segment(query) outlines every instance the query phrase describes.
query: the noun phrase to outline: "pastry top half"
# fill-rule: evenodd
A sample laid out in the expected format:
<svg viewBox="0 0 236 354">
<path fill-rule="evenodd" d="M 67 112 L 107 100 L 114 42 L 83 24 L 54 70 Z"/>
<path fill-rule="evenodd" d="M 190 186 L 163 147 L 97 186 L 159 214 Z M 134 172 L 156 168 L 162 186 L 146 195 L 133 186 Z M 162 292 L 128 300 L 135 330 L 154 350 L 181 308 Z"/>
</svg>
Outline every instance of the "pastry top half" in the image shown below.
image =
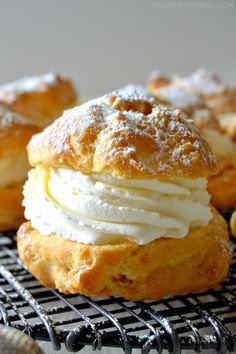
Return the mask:
<svg viewBox="0 0 236 354">
<path fill-rule="evenodd" d="M 14 82 L 5 84 L 0 87 L 0 101 L 4 102 L 13 110 L 24 116 L 31 120 L 40 127 L 44 127 L 50 124 L 55 118 L 59 117 L 64 110 L 73 106 L 77 100 L 77 95 L 74 87 L 69 79 L 57 74 L 49 73 L 41 76 L 24 78 Z"/>
<path fill-rule="evenodd" d="M 87 174 L 94 173 L 106 173 L 118 178 L 133 179 L 146 179 L 180 177 L 192 178 L 205 177 L 216 172 L 217 168 L 215 159 L 208 144 L 195 127 L 181 115 L 180 110 L 171 111 L 159 105 L 157 100 L 149 97 L 139 92 L 130 92 L 120 90 L 96 100 L 90 101 L 81 106 L 65 111 L 63 115 L 41 133 L 33 137 L 28 147 L 29 159 L 32 166 L 41 165 L 55 167 L 68 167 Z"/>
</svg>

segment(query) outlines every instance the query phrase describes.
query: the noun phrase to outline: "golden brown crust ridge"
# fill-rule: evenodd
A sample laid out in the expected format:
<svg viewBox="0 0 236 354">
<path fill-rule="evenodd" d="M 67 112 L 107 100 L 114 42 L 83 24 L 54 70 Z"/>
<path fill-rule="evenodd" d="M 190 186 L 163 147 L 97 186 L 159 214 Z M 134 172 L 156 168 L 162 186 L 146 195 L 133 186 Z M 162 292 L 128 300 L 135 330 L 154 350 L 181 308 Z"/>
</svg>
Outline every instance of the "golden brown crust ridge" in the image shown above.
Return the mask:
<svg viewBox="0 0 236 354">
<path fill-rule="evenodd" d="M 23 196 L 22 191 L 23 187 L 22 183 L 16 185 L 4 188 L 0 188 L 0 232 L 16 229 L 20 226 L 25 219 L 24 216 L 24 212 L 22 204 Z"/>
<path fill-rule="evenodd" d="M 128 241 L 119 244 L 107 245 L 88 245 L 66 240 L 62 237 L 54 235 L 48 237 L 41 234 L 36 230 L 32 228 L 29 222 L 22 225 L 18 232 L 18 251 L 21 258 L 28 268 L 39 280 L 44 286 L 57 288 L 63 293 L 79 293 L 98 296 L 120 295 L 127 299 L 139 300 L 144 299 L 159 299 L 166 295 L 174 295 L 209 289 L 223 280 L 227 273 L 231 256 L 227 232 L 227 227 L 222 217 L 214 210 L 214 217 L 206 228 L 195 228 L 185 237 L 181 239 L 158 239 L 146 245 L 142 246 Z"/>
<path fill-rule="evenodd" d="M 74 87 L 69 79 L 64 78 L 57 74 L 50 73 L 37 78 L 26 78 L 0 87 L 0 100 L 10 106 L 12 110 L 21 114 L 29 119 L 39 126 L 44 127 L 50 124 L 53 120 L 61 115 L 64 110 L 75 105 L 77 99 L 77 95 Z M 29 90 L 30 82 L 35 83 L 30 85 L 32 86 Z"/>
<path fill-rule="evenodd" d="M 40 131 L 39 129 L 29 121 L 25 119 L 17 114 L 10 111 L 5 105 L 0 103 L 0 158 L 4 158 L 25 151 L 26 146 L 32 135 Z"/>
<path fill-rule="evenodd" d="M 28 147 L 30 163 L 34 166 L 40 164 L 56 167 L 65 166 L 79 170 L 86 174 L 95 172 L 108 173 L 115 177 L 128 178 L 166 178 L 178 176 L 194 178 L 208 176 L 216 171 L 216 162 L 207 143 L 191 123 L 185 120 L 178 111 L 170 111 L 160 106 L 154 98 L 136 98 L 132 101 L 130 97 L 126 98 L 113 94 L 99 101 L 91 101 L 81 106 L 64 112 L 63 116 L 44 131 L 33 138 Z"/>
</svg>

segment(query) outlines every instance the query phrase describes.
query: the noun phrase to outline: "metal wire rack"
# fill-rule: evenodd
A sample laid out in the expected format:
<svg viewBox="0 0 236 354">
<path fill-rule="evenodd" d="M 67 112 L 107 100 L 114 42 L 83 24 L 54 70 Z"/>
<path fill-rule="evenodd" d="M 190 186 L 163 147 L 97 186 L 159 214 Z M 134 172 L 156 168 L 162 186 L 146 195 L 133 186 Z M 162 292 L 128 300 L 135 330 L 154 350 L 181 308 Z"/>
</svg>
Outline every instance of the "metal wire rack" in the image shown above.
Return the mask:
<svg viewBox="0 0 236 354">
<path fill-rule="evenodd" d="M 230 273 L 227 279 L 216 289 L 205 292 L 168 298 L 161 301 L 134 302 L 112 297 L 94 299 L 79 295 L 63 295 L 55 290 L 44 288 L 26 269 L 17 256 L 15 237 L 14 233 L 0 234 L 0 323 L 19 329 L 36 340 L 50 341 L 57 352 L 63 342 L 69 352 L 77 352 L 87 345 L 91 346 L 93 350 L 99 350 L 103 347 L 122 347 L 125 353 L 131 353 L 133 348 L 140 348 L 143 354 L 147 353 L 152 349 L 156 349 L 160 354 L 165 349 L 174 354 L 178 354 L 184 349 L 191 349 L 198 353 L 204 350 L 215 349 L 217 353 L 236 352 L 236 256 L 232 261 Z M 232 243 L 232 247 L 236 249 L 236 243 Z"/>
</svg>

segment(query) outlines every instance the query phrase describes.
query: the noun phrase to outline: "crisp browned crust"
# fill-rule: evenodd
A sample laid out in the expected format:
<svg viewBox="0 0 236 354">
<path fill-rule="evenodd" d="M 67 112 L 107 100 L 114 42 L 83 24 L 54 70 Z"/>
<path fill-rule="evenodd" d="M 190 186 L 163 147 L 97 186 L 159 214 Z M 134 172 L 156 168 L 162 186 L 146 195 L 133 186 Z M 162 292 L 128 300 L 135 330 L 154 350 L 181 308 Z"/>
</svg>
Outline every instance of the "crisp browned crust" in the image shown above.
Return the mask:
<svg viewBox="0 0 236 354">
<path fill-rule="evenodd" d="M 30 222 L 23 224 L 18 231 L 18 251 L 21 259 L 36 278 L 45 286 L 59 289 L 62 293 L 81 293 L 86 295 L 95 296 L 120 295 L 127 299 L 139 300 L 144 299 L 159 299 L 166 295 L 174 295 L 210 289 L 224 279 L 227 273 L 231 257 L 226 224 L 222 217 L 214 210 L 214 217 L 206 228 L 195 228 L 185 237 L 181 239 L 158 239 L 148 244 L 142 246 L 128 241 L 117 244 L 95 245 L 83 244 L 68 240 L 56 235 L 44 236 L 30 226 Z"/>
<path fill-rule="evenodd" d="M 236 165 L 232 163 L 228 162 L 222 162 L 219 166 L 219 173 L 215 175 L 210 177 L 208 181 L 208 190 L 211 195 L 211 203 L 216 207 L 221 209 L 224 208 L 229 208 L 236 205 Z"/>
<path fill-rule="evenodd" d="M 22 183 L 9 187 L 1 188 L 0 191 L 0 232 L 16 229 L 20 226 L 25 219 L 24 216 L 24 211 L 22 205 L 23 196 L 22 191 L 23 187 Z"/>
<path fill-rule="evenodd" d="M 31 90 L 27 89 L 27 82 L 35 78 L 28 78 L 19 82 L 14 82 L 0 87 L 0 100 L 10 106 L 12 110 L 21 114 L 29 119 L 39 126 L 44 127 L 50 124 L 53 120 L 61 115 L 64 110 L 73 106 L 77 100 L 77 94 L 70 80 L 55 74 L 49 74 L 53 77 L 48 83 L 46 75 L 39 78 L 37 84 L 34 85 Z"/>
<path fill-rule="evenodd" d="M 140 179 L 180 177 L 193 178 L 204 177 L 216 172 L 216 162 L 207 142 L 192 124 L 182 117 L 179 111 L 170 111 L 160 106 L 154 98 L 134 98 L 130 97 L 126 99 L 118 94 L 113 94 L 101 100 L 91 101 L 83 105 L 64 112 L 63 116 L 39 134 L 33 137 L 28 147 L 30 162 L 32 166 L 40 164 L 56 167 L 65 166 L 79 170 L 86 174 L 95 172 L 108 173 L 115 177 Z"/>
<path fill-rule="evenodd" d="M 177 86 L 174 81 L 171 81 L 171 79 L 165 81 L 158 78 L 151 80 L 149 80 L 147 86 L 150 93 L 154 95 L 158 100 L 162 104 L 172 109 L 179 109 L 189 117 L 191 117 L 196 110 L 205 109 L 207 108 L 205 102 L 201 97 L 194 93 L 190 92 L 184 88 Z"/>
<path fill-rule="evenodd" d="M 40 131 L 36 126 L 26 119 L 25 119 L 17 114 L 10 111 L 5 105 L 0 103 L 0 158 L 4 158 L 25 151 L 28 142 L 33 134 L 34 134 Z"/>
</svg>

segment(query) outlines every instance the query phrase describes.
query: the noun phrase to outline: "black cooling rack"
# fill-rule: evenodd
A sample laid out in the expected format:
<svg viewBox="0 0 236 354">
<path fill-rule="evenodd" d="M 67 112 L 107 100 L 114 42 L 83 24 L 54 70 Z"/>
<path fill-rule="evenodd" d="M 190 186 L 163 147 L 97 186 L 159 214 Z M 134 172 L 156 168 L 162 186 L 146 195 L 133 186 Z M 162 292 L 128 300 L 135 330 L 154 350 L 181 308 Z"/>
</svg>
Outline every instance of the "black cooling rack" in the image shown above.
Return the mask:
<svg viewBox="0 0 236 354">
<path fill-rule="evenodd" d="M 147 353 L 152 349 L 156 349 L 160 354 L 165 349 L 174 354 L 180 353 L 182 349 L 191 349 L 198 353 L 204 350 L 215 349 L 217 353 L 236 352 L 236 256 L 232 261 L 229 277 L 219 288 L 206 292 L 168 298 L 162 301 L 155 301 L 135 302 L 113 297 L 94 299 L 79 295 L 63 295 L 52 289 L 46 289 L 27 271 L 17 256 L 14 233 L 0 234 L 0 323 L 17 328 L 29 335 L 36 340 L 50 341 L 56 352 L 64 342 L 69 352 L 78 352 L 85 346 L 90 346 L 95 350 L 99 350 L 104 347 L 122 347 L 125 353 L 131 353 L 133 348 L 140 348 L 142 353 Z M 234 243 L 232 248 L 236 248 Z"/>
</svg>

